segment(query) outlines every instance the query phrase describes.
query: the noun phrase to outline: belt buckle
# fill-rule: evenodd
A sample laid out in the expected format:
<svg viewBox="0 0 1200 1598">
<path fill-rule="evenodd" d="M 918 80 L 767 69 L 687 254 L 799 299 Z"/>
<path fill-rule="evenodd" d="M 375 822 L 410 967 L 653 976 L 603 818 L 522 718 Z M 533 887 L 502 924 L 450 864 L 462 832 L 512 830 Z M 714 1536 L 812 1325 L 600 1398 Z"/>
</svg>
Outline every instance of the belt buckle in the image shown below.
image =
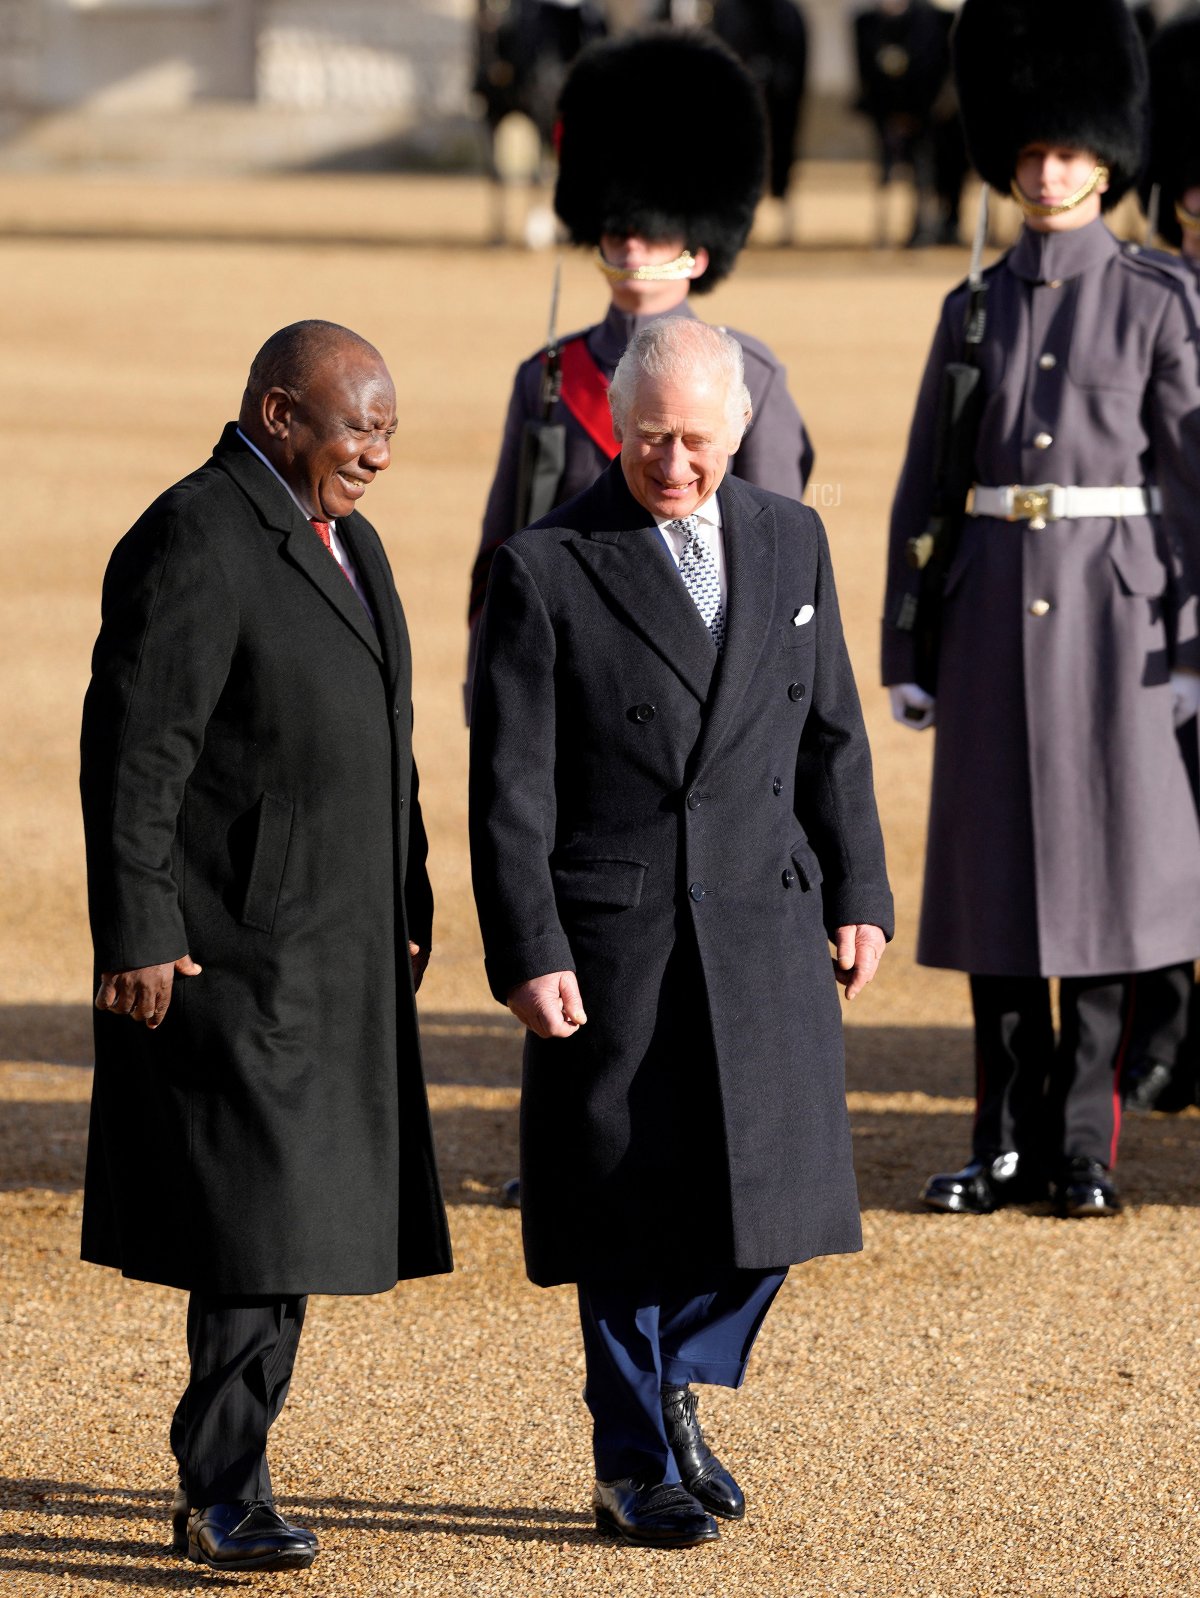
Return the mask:
<svg viewBox="0 0 1200 1598">
<path fill-rule="evenodd" d="M 1049 516 L 1051 501 L 1051 492 L 1049 487 L 1024 487 L 1012 485 L 1012 509 L 1006 519 L 1011 522 L 1024 520 L 1044 523 Z"/>
</svg>

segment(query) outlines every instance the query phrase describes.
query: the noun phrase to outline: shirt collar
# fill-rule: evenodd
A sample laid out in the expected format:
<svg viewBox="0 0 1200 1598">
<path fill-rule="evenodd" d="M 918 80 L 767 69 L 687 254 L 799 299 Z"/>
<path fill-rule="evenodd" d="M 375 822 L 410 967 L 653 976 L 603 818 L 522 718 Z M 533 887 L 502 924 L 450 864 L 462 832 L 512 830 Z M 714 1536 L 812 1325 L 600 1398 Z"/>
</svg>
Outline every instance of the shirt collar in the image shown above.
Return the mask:
<svg viewBox="0 0 1200 1598">
<path fill-rule="evenodd" d="M 267 467 L 283 486 L 306 521 L 311 522 L 314 518 L 301 502 L 293 490 L 270 460 L 238 426 L 237 435 L 247 446 Z M 328 524 L 331 529 L 336 529 L 336 521 L 330 521 Z"/>
<path fill-rule="evenodd" d="M 714 493 L 691 513 L 697 518 L 703 528 L 720 529 L 722 525 L 721 511 L 718 496 Z M 657 519 L 657 525 L 660 530 L 667 529 L 676 518 Z"/>
</svg>

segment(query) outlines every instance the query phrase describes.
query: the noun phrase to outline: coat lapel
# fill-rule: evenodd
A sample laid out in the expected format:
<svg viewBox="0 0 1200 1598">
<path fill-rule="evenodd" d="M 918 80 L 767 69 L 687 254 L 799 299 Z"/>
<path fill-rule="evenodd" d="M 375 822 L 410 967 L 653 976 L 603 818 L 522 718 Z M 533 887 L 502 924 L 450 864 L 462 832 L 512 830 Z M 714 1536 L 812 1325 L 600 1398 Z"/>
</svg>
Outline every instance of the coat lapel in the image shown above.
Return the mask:
<svg viewBox="0 0 1200 1598">
<path fill-rule="evenodd" d="M 770 631 L 775 609 L 777 569 L 775 515 L 769 506 L 756 503 L 735 479 L 727 476 L 719 491 L 728 588 L 725 643 L 693 765 L 693 777 L 699 776 L 728 733 L 757 667 Z"/>
<path fill-rule="evenodd" d="M 292 500 L 285 487 L 238 438 L 235 424 L 228 424 L 213 454 L 216 460 L 248 497 L 265 524 L 285 535 L 283 555 L 303 573 L 380 661 L 383 657 L 380 640 L 354 589 Z"/>
<path fill-rule="evenodd" d="M 579 531 L 571 544 L 573 551 L 620 614 L 667 663 L 702 704 L 706 700 L 718 657 L 713 642 L 650 515 L 628 492 L 618 458 L 599 481 L 600 492 L 594 528 Z"/>
<path fill-rule="evenodd" d="M 394 582 L 380 539 L 374 529 L 357 513 L 338 522 L 337 531 L 352 559 L 364 588 L 375 619 L 377 637 L 382 646 L 384 664 L 390 681 L 394 685 L 409 662 L 409 652 Z"/>
</svg>

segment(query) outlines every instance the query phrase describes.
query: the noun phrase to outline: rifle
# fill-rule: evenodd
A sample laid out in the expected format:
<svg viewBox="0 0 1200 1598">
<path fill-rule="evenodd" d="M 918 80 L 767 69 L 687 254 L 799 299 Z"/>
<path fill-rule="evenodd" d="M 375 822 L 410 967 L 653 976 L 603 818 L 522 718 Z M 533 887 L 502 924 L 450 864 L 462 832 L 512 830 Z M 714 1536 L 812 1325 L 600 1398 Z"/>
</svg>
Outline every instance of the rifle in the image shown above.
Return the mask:
<svg viewBox="0 0 1200 1598">
<path fill-rule="evenodd" d="M 562 379 L 561 358 L 556 329 L 561 272 L 560 260 L 555 266 L 543 371 L 539 396 L 539 414 L 525 422 L 521 441 L 513 531 L 517 532 L 540 519 L 560 501 L 559 489 L 565 470 L 566 430 L 564 424 L 552 422 L 550 418 L 561 393 Z"/>
<path fill-rule="evenodd" d="M 944 366 L 936 416 L 933 508 L 925 532 L 908 540 L 905 553 L 909 566 L 919 575 L 916 584 L 904 594 L 894 623 L 898 630 L 914 634 L 916 663 L 914 680 L 928 692 L 935 693 L 945 581 L 960 542 L 968 494 L 973 484 L 974 458 L 985 397 L 979 358 L 987 322 L 987 284 L 983 278 L 982 259 L 988 223 L 988 190 L 983 185 L 968 282 L 970 292 L 965 325 L 963 358 Z"/>
</svg>

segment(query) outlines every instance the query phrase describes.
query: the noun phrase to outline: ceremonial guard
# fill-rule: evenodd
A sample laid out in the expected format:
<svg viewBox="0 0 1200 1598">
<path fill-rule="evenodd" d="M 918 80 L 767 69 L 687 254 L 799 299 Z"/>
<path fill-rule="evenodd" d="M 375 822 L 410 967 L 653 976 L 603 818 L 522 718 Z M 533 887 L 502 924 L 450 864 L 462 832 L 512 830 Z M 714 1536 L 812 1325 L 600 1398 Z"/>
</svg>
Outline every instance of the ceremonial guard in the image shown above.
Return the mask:
<svg viewBox="0 0 1200 1598">
<path fill-rule="evenodd" d="M 1175 726 L 1195 713 L 1200 690 L 1195 588 L 1200 467 L 1200 393 L 1192 319 L 1177 276 L 1136 246 L 1121 246 L 1100 217 L 1132 186 L 1141 164 L 1147 74 L 1142 49 L 1124 0 L 965 0 L 955 38 L 955 68 L 970 154 L 985 181 L 1015 199 L 1026 216 L 1019 242 L 994 266 L 948 296 L 925 375 L 893 511 L 882 661 L 898 721 L 938 726 L 918 960 L 970 973 L 975 1022 L 978 1097 L 972 1158 L 964 1170 L 931 1177 L 922 1197 L 932 1209 L 979 1213 L 1050 1192 L 1064 1216 L 1109 1215 L 1120 1207 L 1111 1173 L 1119 1130 L 1119 1078 L 1132 1023 L 1132 976 L 1191 960 L 1200 949 L 1200 829 Z M 1061 1032 L 1055 1045 L 1048 979 L 1061 976 Z"/>
<path fill-rule="evenodd" d="M 554 207 L 575 243 L 594 247 L 596 265 L 610 286 L 611 300 L 604 321 L 552 344 L 523 363 L 517 371 L 472 576 L 469 609 L 468 704 L 477 626 L 495 551 L 514 533 L 592 484 L 619 452 L 606 399 L 611 374 L 630 339 L 640 328 L 661 315 L 691 316 L 689 292 L 706 293 L 731 272 L 750 230 L 764 183 L 766 144 L 761 98 L 745 68 L 719 40 L 702 33 L 657 29 L 594 46 L 580 55 L 564 87 L 560 105 L 560 164 Z M 813 461 L 812 446 L 788 390 L 783 366 L 762 342 L 730 329 L 742 349 L 754 416 L 731 468 L 747 481 L 799 500 Z M 689 113 L 676 157 L 655 140 L 639 109 L 675 101 L 686 84 Z"/>
</svg>

